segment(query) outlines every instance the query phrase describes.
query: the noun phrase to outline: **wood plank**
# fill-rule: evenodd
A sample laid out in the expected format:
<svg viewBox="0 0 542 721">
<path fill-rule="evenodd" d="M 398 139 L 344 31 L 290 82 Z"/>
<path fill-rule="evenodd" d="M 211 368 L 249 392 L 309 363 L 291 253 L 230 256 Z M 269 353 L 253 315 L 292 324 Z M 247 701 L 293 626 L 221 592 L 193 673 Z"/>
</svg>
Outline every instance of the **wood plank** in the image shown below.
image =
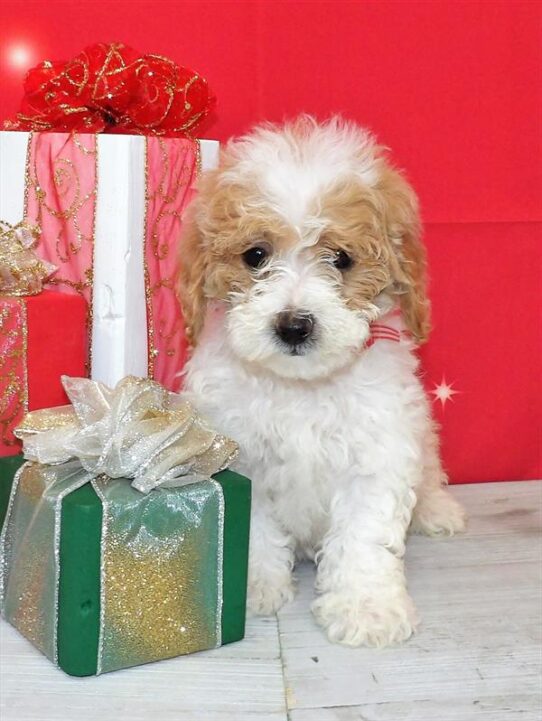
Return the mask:
<svg viewBox="0 0 542 721">
<path fill-rule="evenodd" d="M 236 721 L 241 717 L 250 721 L 286 721 L 283 681 L 276 619 L 248 619 L 246 640 L 214 650 L 91 678 L 73 679 L 57 669 L 12 628 L 2 621 L 0 627 L 2 653 L 0 659 L 1 696 L 0 717 L 3 721 L 150 721 L 206 721 L 210 718 L 220 721 Z"/>
<path fill-rule="evenodd" d="M 291 721 L 539 721 L 542 716 L 542 706 L 533 710 L 531 697 L 509 696 L 485 697 L 483 700 L 466 698 L 456 700 L 452 706 L 436 701 L 408 702 L 372 704 L 360 706 L 342 706 L 331 708 L 293 710 L 290 714 Z"/>
</svg>

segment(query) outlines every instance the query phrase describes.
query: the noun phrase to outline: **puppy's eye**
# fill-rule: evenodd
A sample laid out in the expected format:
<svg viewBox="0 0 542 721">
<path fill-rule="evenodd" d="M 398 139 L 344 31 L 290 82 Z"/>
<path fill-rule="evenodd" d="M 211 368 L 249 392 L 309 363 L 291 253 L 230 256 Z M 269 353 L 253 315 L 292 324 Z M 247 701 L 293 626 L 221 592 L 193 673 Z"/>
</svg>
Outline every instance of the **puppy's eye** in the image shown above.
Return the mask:
<svg viewBox="0 0 542 721">
<path fill-rule="evenodd" d="M 346 270 L 352 266 L 353 262 L 352 258 L 343 250 L 339 249 L 334 253 L 332 261 L 335 267 L 340 270 Z"/>
<path fill-rule="evenodd" d="M 269 255 L 268 249 L 260 246 L 256 246 L 251 248 L 244 252 L 242 256 L 245 264 L 252 268 L 260 268 L 265 262 Z"/>
</svg>

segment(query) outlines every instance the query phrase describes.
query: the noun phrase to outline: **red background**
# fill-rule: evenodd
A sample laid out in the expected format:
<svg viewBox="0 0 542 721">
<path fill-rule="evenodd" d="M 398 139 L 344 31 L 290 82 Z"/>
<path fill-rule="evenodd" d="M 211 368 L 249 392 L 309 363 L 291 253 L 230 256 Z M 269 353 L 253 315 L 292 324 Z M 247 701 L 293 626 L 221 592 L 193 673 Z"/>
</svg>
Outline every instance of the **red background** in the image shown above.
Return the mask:
<svg viewBox="0 0 542 721">
<path fill-rule="evenodd" d="M 87 348 L 86 318 L 87 312 L 87 304 L 81 296 L 54 291 L 47 291 L 34 296 L 30 296 L 25 299 L 27 322 L 27 333 L 28 407 L 30 411 L 67 404 L 69 400 L 60 381 L 62 375 L 77 377 L 84 376 L 86 372 Z M 9 431 L 4 430 L 1 437 L 9 439 L 5 443 L 0 442 L 0 458 L 21 453 L 22 444 L 12 436 L 10 423 Z M 0 301 L 0 306 L 11 305 L 15 301 L 12 297 Z M 56 325 L 51 318 L 63 317 L 63 327 Z"/>
<path fill-rule="evenodd" d="M 24 68 L 45 58 L 64 59 L 96 41 L 121 40 L 143 51 L 164 54 L 205 74 L 219 99 L 216 117 L 204 135 L 224 140 L 263 119 L 279 120 L 302 111 L 324 117 L 337 111 L 373 129 L 407 171 L 421 198 L 431 270 L 435 333 L 423 352 L 425 378 L 429 391 L 444 378 L 458 393 L 444 405 L 435 398 L 434 413 L 442 425 L 444 459 L 453 481 L 503 480 L 540 477 L 541 377 L 540 313 L 542 160 L 541 137 L 542 85 L 541 2 L 273 2 L 85 1 L 24 0 L 3 4 L 0 98 L 3 118 L 16 113 Z M 14 49 L 23 46 L 30 54 L 18 62 Z"/>
</svg>

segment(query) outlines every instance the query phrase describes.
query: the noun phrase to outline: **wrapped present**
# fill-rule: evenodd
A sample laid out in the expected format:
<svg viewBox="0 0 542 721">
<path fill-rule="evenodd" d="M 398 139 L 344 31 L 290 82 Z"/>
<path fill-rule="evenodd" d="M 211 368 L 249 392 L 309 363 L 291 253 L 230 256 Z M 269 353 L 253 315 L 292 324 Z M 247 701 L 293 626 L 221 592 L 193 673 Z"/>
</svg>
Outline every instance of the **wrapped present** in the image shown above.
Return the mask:
<svg viewBox="0 0 542 721">
<path fill-rule="evenodd" d="M 114 390 L 86 379 L 64 379 L 72 406 L 29 413 L 17 432 L 23 440 L 27 462 L 16 474 L 0 542 L 0 597 L 3 616 L 69 675 L 91 675 L 210 648 L 242 638 L 244 632 L 250 503 L 250 481 L 224 469 L 237 453 L 236 443 L 215 433 L 186 401 L 150 380 L 131 377 L 123 380 Z"/>
<path fill-rule="evenodd" d="M 198 171 L 216 166 L 218 157 L 218 142 L 193 139 L 192 135 L 215 102 L 203 78 L 165 58 L 140 54 L 120 44 L 92 46 L 68 63 L 43 63 L 28 74 L 22 108 L 10 131 L 0 133 L 0 216 L 14 223 L 20 216 L 42 227 L 38 248 L 40 256 L 59 267 L 51 283 L 57 290 L 82 294 L 90 307 L 91 377 L 112 386 L 126 375 L 150 376 L 175 391 L 187 353 L 182 316 L 174 285 L 179 260 L 177 249 L 183 214 L 192 196 Z"/>
<path fill-rule="evenodd" d="M 21 444 L 13 432 L 26 411 L 67 403 L 67 399 L 61 381 L 62 374 L 84 375 L 87 361 L 86 304 L 82 298 L 53 291 L 44 291 L 38 294 L 25 297 L 0 296 L 0 457 L 21 453 Z"/>
</svg>

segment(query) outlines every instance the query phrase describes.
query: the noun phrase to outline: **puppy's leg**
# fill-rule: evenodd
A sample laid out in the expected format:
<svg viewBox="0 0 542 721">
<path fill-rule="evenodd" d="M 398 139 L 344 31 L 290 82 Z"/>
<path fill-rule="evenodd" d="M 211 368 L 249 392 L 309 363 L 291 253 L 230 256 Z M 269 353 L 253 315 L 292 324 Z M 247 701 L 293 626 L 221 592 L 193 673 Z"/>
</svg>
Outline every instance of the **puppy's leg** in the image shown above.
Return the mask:
<svg viewBox="0 0 542 721">
<path fill-rule="evenodd" d="M 427 432 L 424 447 L 424 464 L 421 482 L 416 491 L 417 501 L 415 506 L 410 530 L 415 533 L 436 537 L 452 536 L 456 533 L 463 532 L 466 527 L 466 515 L 464 510 L 447 489 L 447 477 L 442 467 L 439 453 L 438 438 L 434 427 L 430 426 Z"/>
<path fill-rule="evenodd" d="M 316 619 L 325 629 L 330 640 L 352 646 L 384 646 L 402 641 L 410 637 L 417 623 L 415 607 L 407 591 L 403 560 L 406 533 L 415 499 L 413 492 L 406 483 L 400 489 L 380 484 L 377 477 L 363 479 L 352 484 L 334 499 L 330 530 L 325 538 L 319 555 L 316 588 L 320 594 L 313 604 L 312 609 Z"/>
<path fill-rule="evenodd" d="M 249 571 L 247 605 L 254 614 L 271 615 L 280 609 L 283 604 L 292 600 L 295 594 L 295 588 L 293 580 L 294 552 L 293 539 L 280 526 L 271 515 L 271 507 L 268 502 L 255 499 L 252 507 L 249 558 Z"/>
</svg>

